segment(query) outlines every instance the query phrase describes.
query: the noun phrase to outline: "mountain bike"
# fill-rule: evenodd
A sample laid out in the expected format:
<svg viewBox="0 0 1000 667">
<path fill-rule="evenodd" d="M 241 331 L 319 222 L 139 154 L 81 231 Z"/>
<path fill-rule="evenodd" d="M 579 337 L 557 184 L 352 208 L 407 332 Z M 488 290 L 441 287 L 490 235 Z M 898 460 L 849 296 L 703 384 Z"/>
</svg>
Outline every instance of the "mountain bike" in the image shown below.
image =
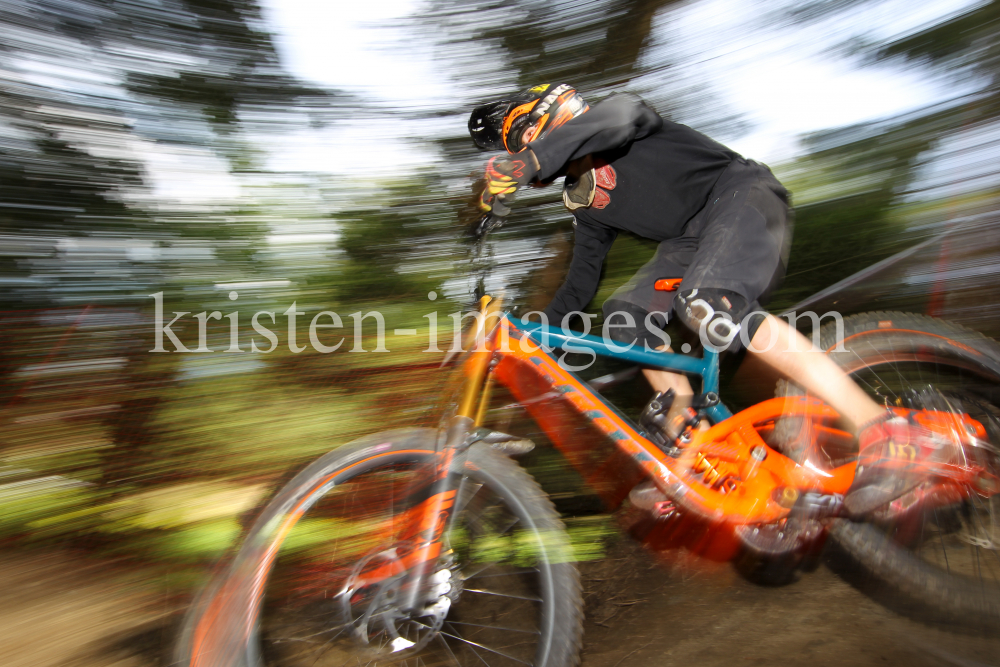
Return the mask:
<svg viewBox="0 0 1000 667">
<path fill-rule="evenodd" d="M 234 556 L 189 609 L 177 647 L 177 664 L 201 667 L 284 665 L 512 665 L 556 667 L 577 664 L 582 624 L 580 584 L 567 534 L 551 501 L 515 459 L 533 443 L 499 428 L 510 411 L 525 412 L 611 509 L 637 503 L 634 489 L 652 486 L 660 499 L 643 508 L 659 535 L 684 522 L 698 522 L 757 574 L 789 573 L 802 565 L 828 538 L 883 584 L 945 621 L 995 628 L 1000 624 L 1000 384 L 1000 347 L 981 335 L 929 317 L 896 313 L 872 313 L 845 318 L 842 331 L 824 327 L 820 343 L 839 364 L 888 408 L 954 441 L 962 453 L 957 460 L 927 468 L 925 482 L 868 517 L 846 517 L 841 500 L 853 481 L 857 445 L 830 407 L 784 382 L 775 397 L 733 414 L 719 395 L 719 354 L 706 346 L 698 357 L 640 349 L 510 316 L 498 300 L 484 296 L 463 353 L 442 367 L 440 427 L 385 431 L 336 448 L 299 473 L 264 507 Z M 559 362 L 558 349 L 584 351 L 640 365 L 685 373 L 701 381 L 690 426 L 676 442 L 665 443 L 607 401 L 598 391 L 609 379 L 585 382 Z"/>
</svg>

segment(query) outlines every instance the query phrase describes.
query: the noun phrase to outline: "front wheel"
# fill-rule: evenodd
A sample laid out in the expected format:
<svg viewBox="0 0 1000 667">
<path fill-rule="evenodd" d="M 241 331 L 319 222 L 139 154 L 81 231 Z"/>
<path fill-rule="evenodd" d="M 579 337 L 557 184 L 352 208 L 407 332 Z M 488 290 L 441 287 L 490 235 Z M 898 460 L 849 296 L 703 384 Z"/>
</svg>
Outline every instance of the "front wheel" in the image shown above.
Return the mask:
<svg viewBox="0 0 1000 667">
<path fill-rule="evenodd" d="M 980 334 L 934 318 L 903 313 L 879 312 L 846 317 L 841 331 L 833 322 L 821 330 L 821 348 L 875 400 L 889 407 L 956 411 L 981 422 L 987 435 L 978 448 L 965 448 L 966 464 L 983 470 L 983 476 L 945 501 L 925 497 L 906 512 L 877 511 L 865 521 L 833 520 L 828 531 L 836 545 L 868 574 L 883 582 L 905 607 L 923 616 L 968 627 L 999 628 L 1000 620 L 1000 488 L 995 488 L 1000 465 L 1000 347 Z M 779 427 L 785 438 L 795 439 L 796 420 L 788 420 Z M 834 464 L 844 463 L 844 452 L 830 452 Z M 803 390 L 787 384 L 784 393 L 798 394 Z"/>
<path fill-rule="evenodd" d="M 325 455 L 293 479 L 265 508 L 230 566 L 214 580 L 187 614 L 175 663 L 192 667 L 331 666 L 384 663 L 422 667 L 426 665 L 464 665 L 572 667 L 577 662 L 582 622 L 579 576 L 570 558 L 568 540 L 555 509 L 531 477 L 509 459 L 481 444 L 473 445 L 461 462 L 452 464 L 457 488 L 452 523 L 442 539 L 442 550 L 427 575 L 427 592 L 418 612 L 404 611 L 400 546 L 391 542 L 406 512 L 421 500 L 422 483 L 439 455 L 435 450 L 437 432 L 430 429 L 407 429 L 367 437 Z"/>
</svg>

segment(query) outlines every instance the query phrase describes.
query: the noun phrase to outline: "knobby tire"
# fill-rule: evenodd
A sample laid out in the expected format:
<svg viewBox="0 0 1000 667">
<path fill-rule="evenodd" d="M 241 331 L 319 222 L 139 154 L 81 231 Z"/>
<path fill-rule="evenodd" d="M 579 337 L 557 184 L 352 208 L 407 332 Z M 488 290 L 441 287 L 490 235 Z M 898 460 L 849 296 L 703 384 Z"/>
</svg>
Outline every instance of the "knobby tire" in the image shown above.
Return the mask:
<svg viewBox="0 0 1000 667">
<path fill-rule="evenodd" d="M 570 555 L 568 538 L 553 505 L 531 477 L 513 461 L 481 443 L 472 445 L 465 460 L 452 465 L 452 474 L 461 477 L 456 503 L 457 520 L 447 537 L 453 573 L 450 586 L 459 591 L 437 634 L 424 631 L 428 643 L 420 644 L 421 621 L 411 625 L 417 634 L 406 634 L 416 648 L 384 656 L 391 632 L 373 630 L 380 622 L 381 606 L 366 620 L 370 643 L 362 647 L 353 635 L 367 603 L 359 585 L 344 594 L 345 581 L 357 581 L 358 563 L 374 563 L 373 558 L 392 559 L 396 554 L 366 542 L 367 533 L 390 521 L 410 503 L 404 493 L 437 457 L 438 430 L 402 429 L 366 437 L 326 454 L 296 476 L 266 506 L 244 538 L 240 550 L 191 607 L 183 624 L 174 663 L 184 667 L 333 666 L 391 664 L 403 667 L 430 667 L 434 665 L 493 667 L 573 667 L 577 664 L 582 630 L 582 604 L 579 577 Z M 374 597 L 391 595 L 386 586 Z"/>
<path fill-rule="evenodd" d="M 835 548 L 861 567 L 853 578 L 860 582 L 874 578 L 879 582 L 876 593 L 917 618 L 982 630 L 1000 628 L 1000 497 L 969 490 L 969 500 L 952 506 L 923 511 L 918 520 L 910 519 L 905 526 L 839 518 L 827 527 Z M 821 328 L 820 346 L 872 396 L 890 407 L 917 391 L 932 391 L 984 423 L 992 448 L 1000 447 L 1000 345 L 978 333 L 932 317 L 892 312 L 872 312 L 844 318 L 843 350 L 837 351 L 838 334 L 834 322 Z M 1000 468 L 1000 449 L 988 453 L 988 464 L 995 474 Z M 801 388 L 783 382 L 778 393 L 801 394 Z"/>
</svg>

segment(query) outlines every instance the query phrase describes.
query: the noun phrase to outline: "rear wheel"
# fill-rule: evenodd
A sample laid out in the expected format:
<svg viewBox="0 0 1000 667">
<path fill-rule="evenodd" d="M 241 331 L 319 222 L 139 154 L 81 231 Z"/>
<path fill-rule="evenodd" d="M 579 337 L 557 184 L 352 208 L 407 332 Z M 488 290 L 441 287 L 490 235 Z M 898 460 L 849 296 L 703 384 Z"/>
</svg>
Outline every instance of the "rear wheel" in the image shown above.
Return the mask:
<svg viewBox="0 0 1000 667">
<path fill-rule="evenodd" d="M 877 401 L 886 405 L 938 410 L 949 410 L 970 415 L 985 427 L 987 436 L 980 447 L 966 448 L 967 461 L 988 473 L 943 502 L 930 499 L 906 513 L 875 512 L 866 522 L 838 519 L 830 524 L 829 535 L 844 552 L 921 614 L 967 626 L 1000 627 L 1000 488 L 994 488 L 1000 465 L 1000 347 L 982 335 L 930 317 L 898 313 L 871 313 L 845 318 L 842 334 L 831 324 L 821 330 L 821 347 Z M 777 429 L 792 443 L 799 425 L 789 419 Z M 826 452 L 831 465 L 840 464 L 857 452 L 833 451 Z M 786 385 L 783 393 L 802 393 L 795 385 Z"/>
<path fill-rule="evenodd" d="M 333 452 L 306 469 L 277 495 L 254 525 L 236 559 L 189 614 L 180 648 L 181 665 L 234 665 L 328 666 L 381 664 L 513 667 L 517 665 L 574 666 L 581 634 L 581 604 L 578 576 L 569 558 L 568 540 L 557 514 L 534 480 L 512 461 L 483 445 L 474 445 L 463 462 L 452 465 L 457 484 L 452 525 L 443 538 L 443 550 L 427 573 L 416 611 L 405 611 L 401 544 L 392 542 L 405 512 L 419 503 L 435 453 L 436 430 L 415 429 L 375 435 Z"/>
</svg>

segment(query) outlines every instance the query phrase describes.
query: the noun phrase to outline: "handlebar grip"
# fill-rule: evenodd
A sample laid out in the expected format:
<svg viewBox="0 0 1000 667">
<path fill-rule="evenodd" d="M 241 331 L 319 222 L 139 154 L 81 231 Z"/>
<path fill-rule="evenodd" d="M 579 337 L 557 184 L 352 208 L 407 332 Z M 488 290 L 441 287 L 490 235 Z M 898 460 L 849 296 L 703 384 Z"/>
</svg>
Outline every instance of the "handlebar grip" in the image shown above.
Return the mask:
<svg viewBox="0 0 1000 667">
<path fill-rule="evenodd" d="M 491 215 L 495 217 L 504 218 L 511 213 L 511 209 L 498 197 L 493 199 Z"/>
</svg>

